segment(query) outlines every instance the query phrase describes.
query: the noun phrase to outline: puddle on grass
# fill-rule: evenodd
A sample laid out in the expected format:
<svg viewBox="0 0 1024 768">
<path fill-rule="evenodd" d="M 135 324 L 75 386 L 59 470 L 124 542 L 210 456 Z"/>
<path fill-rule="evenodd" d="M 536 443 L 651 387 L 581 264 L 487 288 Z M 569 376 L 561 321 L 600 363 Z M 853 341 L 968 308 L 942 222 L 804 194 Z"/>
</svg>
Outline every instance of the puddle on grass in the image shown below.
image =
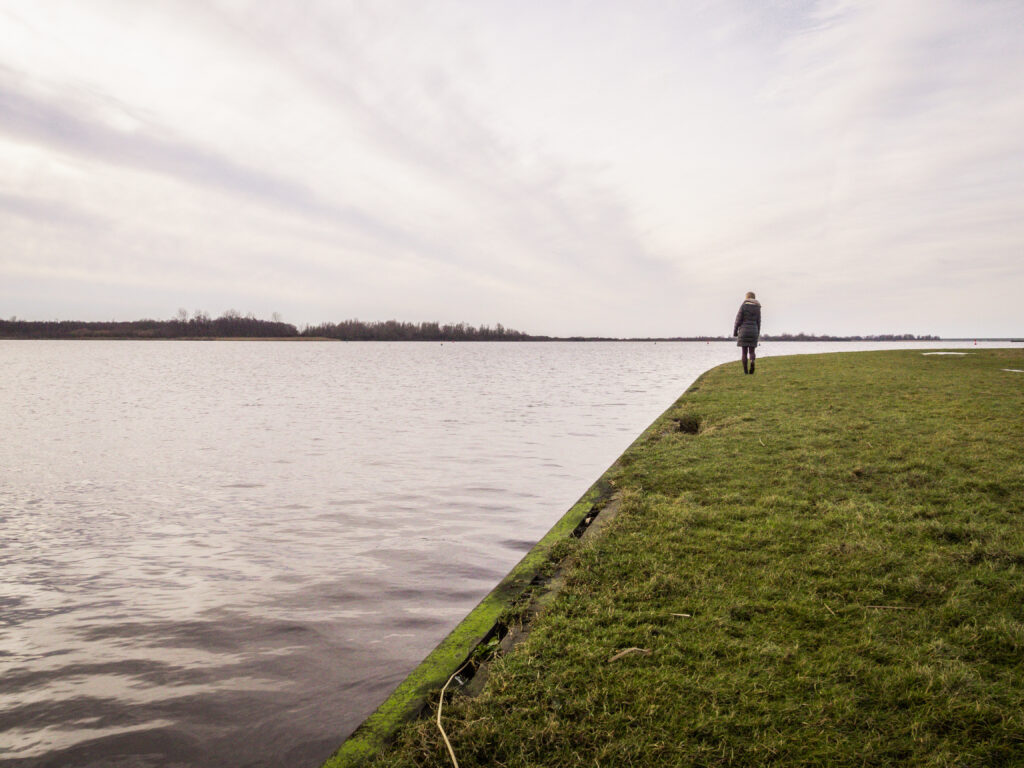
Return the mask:
<svg viewBox="0 0 1024 768">
<path fill-rule="evenodd" d="M 1009 372 L 1015 372 L 1024 373 L 1024 370 L 1020 369 L 1001 369 L 1002 371 Z"/>
</svg>

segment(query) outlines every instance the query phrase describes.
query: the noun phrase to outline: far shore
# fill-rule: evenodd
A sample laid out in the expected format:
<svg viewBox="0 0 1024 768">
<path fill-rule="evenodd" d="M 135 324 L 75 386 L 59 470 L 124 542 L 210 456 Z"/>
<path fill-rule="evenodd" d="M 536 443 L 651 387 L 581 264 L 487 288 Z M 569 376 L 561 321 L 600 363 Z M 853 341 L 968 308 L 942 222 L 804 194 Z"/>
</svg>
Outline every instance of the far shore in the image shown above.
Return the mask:
<svg viewBox="0 0 1024 768">
<path fill-rule="evenodd" d="M 162 342 L 193 341 L 326 342 L 391 343 L 399 342 L 412 343 L 485 343 L 562 342 L 681 343 L 735 343 L 735 338 L 725 337 L 532 337 L 512 339 L 355 339 L 300 335 L 290 336 L 182 336 L 170 337 L 117 335 L 111 336 L 89 335 L 61 336 L 26 336 L 0 335 L 0 341 L 158 341 Z M 761 335 L 761 343 L 829 343 L 898 342 L 902 343 L 973 342 L 1024 344 L 1024 339 L 988 337 L 944 338 L 830 337 L 822 336 L 800 337 L 784 337 Z"/>
</svg>

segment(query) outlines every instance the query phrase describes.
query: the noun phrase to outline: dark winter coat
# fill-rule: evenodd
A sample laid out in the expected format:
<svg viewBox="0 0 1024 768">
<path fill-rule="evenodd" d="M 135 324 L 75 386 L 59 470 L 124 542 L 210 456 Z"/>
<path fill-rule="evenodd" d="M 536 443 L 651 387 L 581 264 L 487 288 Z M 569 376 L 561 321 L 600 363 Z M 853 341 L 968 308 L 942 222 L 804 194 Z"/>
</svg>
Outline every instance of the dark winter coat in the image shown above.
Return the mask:
<svg viewBox="0 0 1024 768">
<path fill-rule="evenodd" d="M 737 345 L 743 347 L 757 347 L 759 338 L 761 318 L 761 305 L 756 299 L 747 299 L 742 304 L 735 319 L 733 335 L 738 337 Z"/>
</svg>

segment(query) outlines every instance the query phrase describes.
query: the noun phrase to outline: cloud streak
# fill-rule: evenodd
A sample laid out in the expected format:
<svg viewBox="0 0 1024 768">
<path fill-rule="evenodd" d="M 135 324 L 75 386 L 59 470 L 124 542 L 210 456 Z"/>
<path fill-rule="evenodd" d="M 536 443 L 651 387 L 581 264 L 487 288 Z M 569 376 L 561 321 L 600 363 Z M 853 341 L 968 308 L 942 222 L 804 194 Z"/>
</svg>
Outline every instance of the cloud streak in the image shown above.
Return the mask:
<svg viewBox="0 0 1024 768">
<path fill-rule="evenodd" d="M 38 198 L 0 192 L 0 214 L 5 213 L 24 218 L 34 223 L 56 225 L 61 227 L 92 228 L 109 225 L 108 219 L 81 210 L 50 198 Z"/>
<path fill-rule="evenodd" d="M 304 215 L 326 219 L 389 239 L 408 242 L 408 238 L 395 232 L 356 208 L 333 205 L 321 199 L 308 185 L 276 176 L 234 161 L 229 158 L 182 141 L 137 131 L 117 130 L 80 112 L 76 113 L 56 103 L 0 86 L 0 129 L 10 137 L 48 146 L 56 150 L 101 160 L 108 163 L 169 176 L 187 184 L 216 189 L 265 202 Z"/>
</svg>

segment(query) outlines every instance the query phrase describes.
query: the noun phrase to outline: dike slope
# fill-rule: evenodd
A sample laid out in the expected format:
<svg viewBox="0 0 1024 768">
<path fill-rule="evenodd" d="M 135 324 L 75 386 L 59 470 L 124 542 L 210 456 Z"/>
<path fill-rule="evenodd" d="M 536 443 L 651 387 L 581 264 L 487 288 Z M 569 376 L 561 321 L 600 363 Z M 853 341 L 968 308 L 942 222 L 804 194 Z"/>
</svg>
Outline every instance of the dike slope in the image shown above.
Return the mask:
<svg viewBox="0 0 1024 768">
<path fill-rule="evenodd" d="M 1005 349 L 931 356 L 912 349 L 759 359 L 756 375 L 744 377 L 737 362 L 715 368 L 703 376 L 639 438 L 536 547 L 325 765 L 444 766 L 453 764 L 434 718 L 440 688 L 467 660 L 471 663 L 448 689 L 441 720 L 460 767 L 482 766 L 1024 765 L 1024 375 L 1024 350 Z M 574 536 L 594 520 L 607 522 L 596 535 Z"/>
</svg>

